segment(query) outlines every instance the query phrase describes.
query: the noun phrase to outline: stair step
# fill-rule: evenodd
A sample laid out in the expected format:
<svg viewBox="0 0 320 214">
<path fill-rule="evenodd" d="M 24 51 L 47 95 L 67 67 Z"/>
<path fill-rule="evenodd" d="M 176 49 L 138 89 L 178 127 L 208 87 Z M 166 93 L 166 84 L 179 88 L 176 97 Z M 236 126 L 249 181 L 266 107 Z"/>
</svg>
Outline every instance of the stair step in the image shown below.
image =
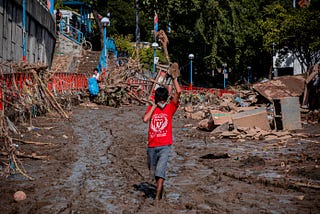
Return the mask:
<svg viewBox="0 0 320 214">
<path fill-rule="evenodd" d="M 82 56 L 79 58 L 79 62 L 77 72 L 80 73 L 91 73 L 94 68 L 98 65 L 100 59 L 101 51 L 84 51 Z"/>
</svg>

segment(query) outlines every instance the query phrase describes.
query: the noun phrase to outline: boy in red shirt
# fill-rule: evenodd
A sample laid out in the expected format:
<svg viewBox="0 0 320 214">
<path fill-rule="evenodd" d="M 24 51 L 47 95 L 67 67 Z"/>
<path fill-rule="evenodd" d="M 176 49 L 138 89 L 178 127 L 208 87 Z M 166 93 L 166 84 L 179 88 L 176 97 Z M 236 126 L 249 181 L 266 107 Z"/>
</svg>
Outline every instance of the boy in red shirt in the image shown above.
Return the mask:
<svg viewBox="0 0 320 214">
<path fill-rule="evenodd" d="M 155 92 L 155 102 L 148 106 L 143 119 L 145 123 L 149 122 L 148 141 L 147 155 L 148 157 L 148 166 L 151 174 L 155 177 L 157 186 L 157 190 L 155 200 L 160 200 L 162 197 L 164 180 L 166 179 L 166 168 L 169 157 L 170 152 L 172 143 L 172 119 L 174 114 L 178 108 L 180 103 L 179 102 L 180 95 L 182 91 L 176 78 L 174 78 L 174 83 L 175 89 L 174 94 L 172 99 L 167 102 L 168 96 L 168 92 L 167 88 L 161 87 L 157 88 Z"/>
</svg>

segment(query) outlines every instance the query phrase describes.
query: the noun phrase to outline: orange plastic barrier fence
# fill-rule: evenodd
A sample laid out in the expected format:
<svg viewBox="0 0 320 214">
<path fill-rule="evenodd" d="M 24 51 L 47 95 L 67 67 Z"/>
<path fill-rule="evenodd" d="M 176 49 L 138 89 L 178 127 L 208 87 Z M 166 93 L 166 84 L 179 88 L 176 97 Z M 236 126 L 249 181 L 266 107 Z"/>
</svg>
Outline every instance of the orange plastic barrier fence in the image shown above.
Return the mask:
<svg viewBox="0 0 320 214">
<path fill-rule="evenodd" d="M 32 73 L 20 72 L 22 73 L 11 73 L 3 74 L 0 77 L 0 111 L 4 109 L 9 102 L 19 96 L 23 96 L 24 91 L 22 87 L 31 87 L 35 82 L 34 78 Z M 49 81 L 47 86 L 50 91 L 57 93 L 66 92 L 64 91 L 75 92 L 75 91 L 79 92 L 87 90 L 88 82 L 87 78 L 85 74 L 69 73 L 55 73 Z"/>
<path fill-rule="evenodd" d="M 82 91 L 87 90 L 88 86 L 88 80 L 86 75 L 84 74 L 70 73 L 55 73 L 55 75 L 49 80 L 48 85 L 48 89 L 51 91 L 57 92 L 74 91 Z"/>
</svg>

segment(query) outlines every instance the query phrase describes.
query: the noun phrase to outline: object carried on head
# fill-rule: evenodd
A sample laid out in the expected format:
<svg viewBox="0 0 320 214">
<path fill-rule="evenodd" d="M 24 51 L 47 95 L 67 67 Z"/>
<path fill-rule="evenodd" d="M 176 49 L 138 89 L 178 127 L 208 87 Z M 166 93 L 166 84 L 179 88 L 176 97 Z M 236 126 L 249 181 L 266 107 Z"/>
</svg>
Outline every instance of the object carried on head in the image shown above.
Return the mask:
<svg viewBox="0 0 320 214">
<path fill-rule="evenodd" d="M 171 95 L 172 95 L 175 89 L 174 88 L 173 79 L 180 76 L 180 72 L 178 63 L 172 63 L 174 64 L 167 65 L 157 64 L 156 66 L 157 70 L 157 74 L 152 87 L 149 94 L 149 101 L 151 98 L 151 101 L 154 97 L 155 90 L 159 87 L 163 87 L 167 88 L 169 93 L 168 100 L 171 99 Z"/>
<path fill-rule="evenodd" d="M 172 78 L 174 79 L 180 76 L 180 72 L 178 63 L 174 62 L 176 63 L 171 64 L 168 70 L 168 74 L 171 75 Z"/>
</svg>

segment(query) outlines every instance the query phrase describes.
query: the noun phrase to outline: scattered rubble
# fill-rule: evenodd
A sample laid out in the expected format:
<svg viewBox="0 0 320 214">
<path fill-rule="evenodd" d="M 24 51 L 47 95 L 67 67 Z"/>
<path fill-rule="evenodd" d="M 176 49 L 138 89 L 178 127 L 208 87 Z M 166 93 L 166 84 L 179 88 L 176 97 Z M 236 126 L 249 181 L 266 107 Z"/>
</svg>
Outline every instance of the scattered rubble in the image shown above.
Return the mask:
<svg viewBox="0 0 320 214">
<path fill-rule="evenodd" d="M 220 97 L 213 94 L 210 95 L 206 94 L 185 93 L 182 97 L 182 103 L 186 106 L 183 107 L 185 114 L 184 116 L 199 121 L 197 129 L 212 132 L 212 137 L 236 139 L 265 140 L 271 140 L 278 139 L 279 141 L 294 137 L 293 131 L 302 128 L 303 123 L 318 123 L 320 120 L 319 105 L 316 110 L 311 110 L 300 105 L 300 100 L 305 96 L 306 78 L 302 75 L 298 76 L 289 76 L 279 77 L 273 80 L 261 82 L 253 85 L 251 90 L 246 89 L 242 90 L 239 86 L 233 89 L 235 94 L 224 94 Z M 315 73 L 319 74 L 318 69 L 316 65 L 307 82 L 311 82 L 311 75 L 316 82 L 317 75 Z M 319 88 L 320 84 L 316 85 L 313 86 Z M 209 96 L 212 99 L 204 99 Z"/>
</svg>

